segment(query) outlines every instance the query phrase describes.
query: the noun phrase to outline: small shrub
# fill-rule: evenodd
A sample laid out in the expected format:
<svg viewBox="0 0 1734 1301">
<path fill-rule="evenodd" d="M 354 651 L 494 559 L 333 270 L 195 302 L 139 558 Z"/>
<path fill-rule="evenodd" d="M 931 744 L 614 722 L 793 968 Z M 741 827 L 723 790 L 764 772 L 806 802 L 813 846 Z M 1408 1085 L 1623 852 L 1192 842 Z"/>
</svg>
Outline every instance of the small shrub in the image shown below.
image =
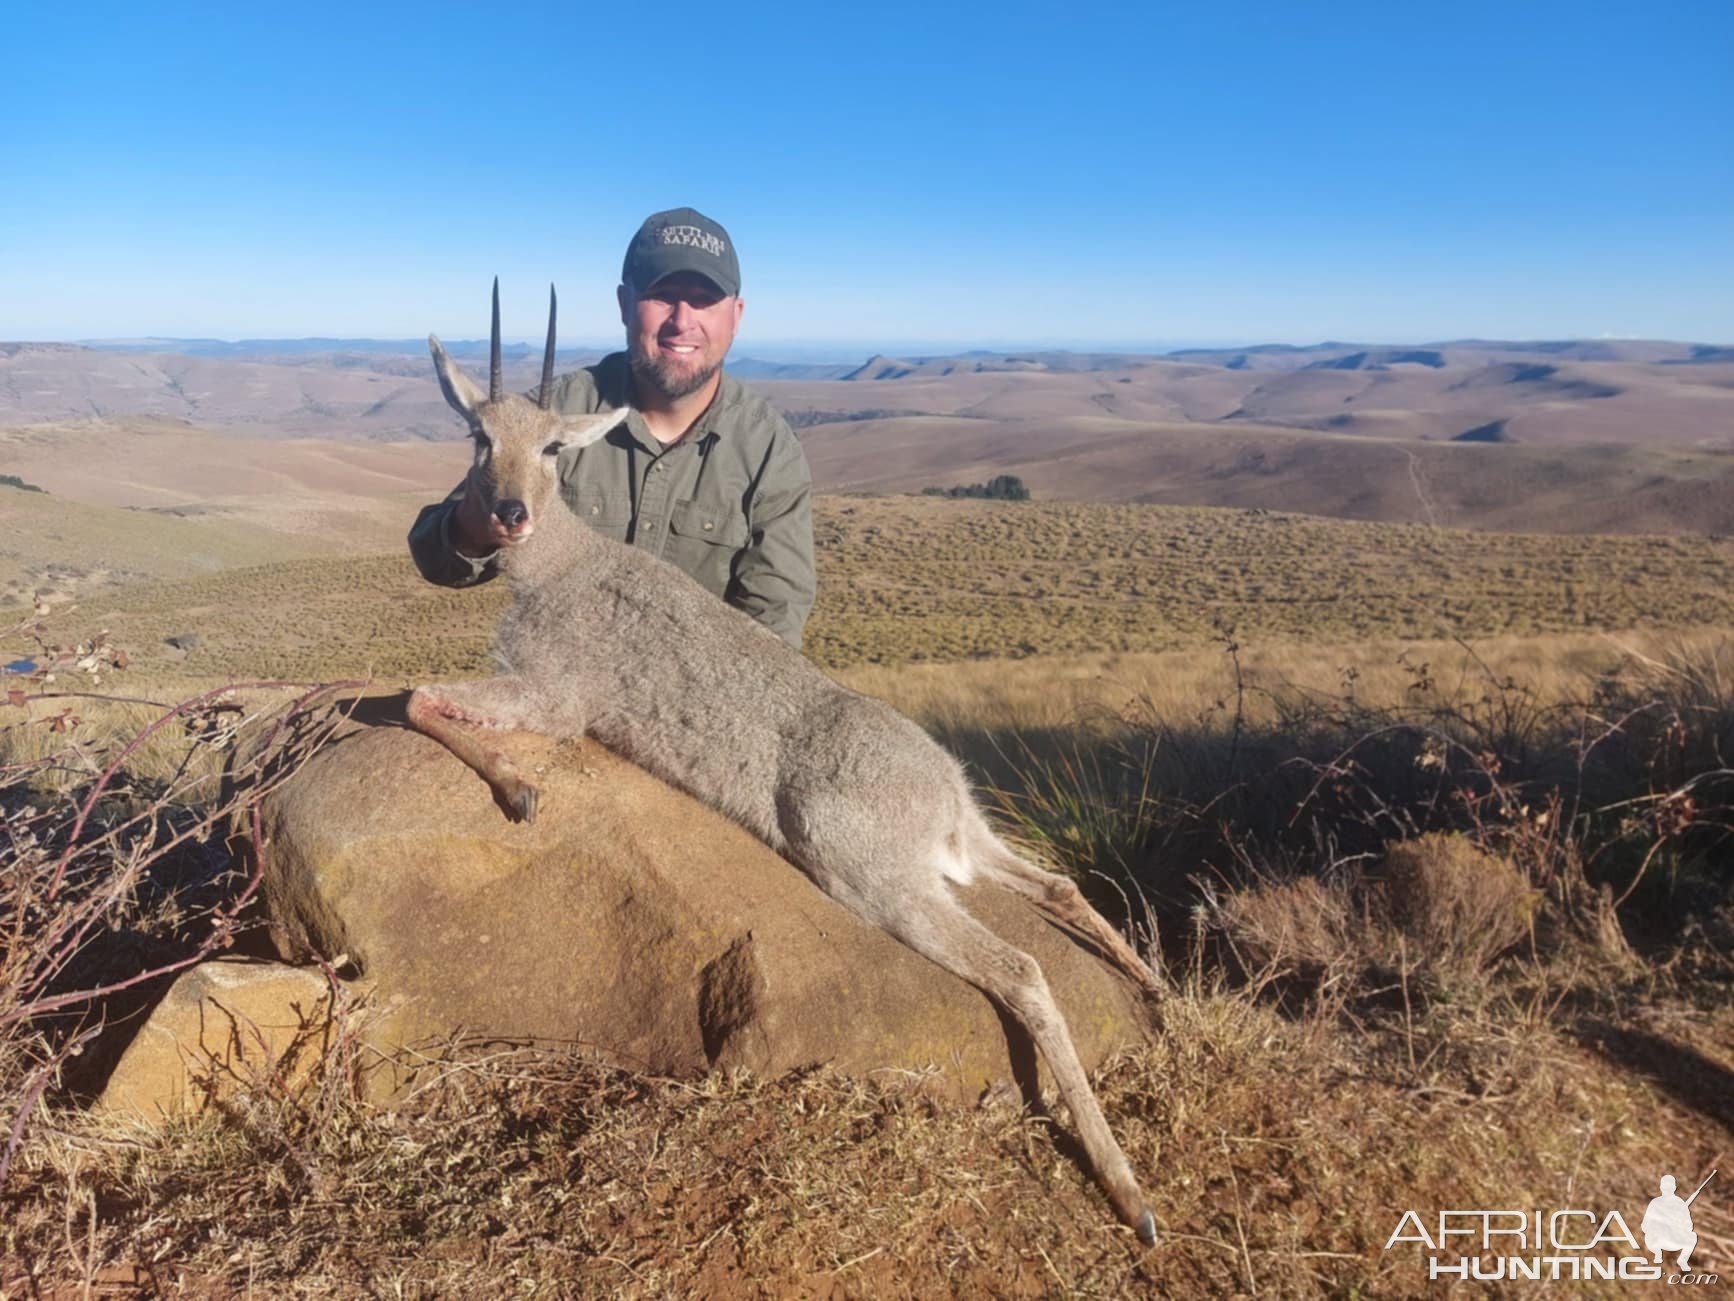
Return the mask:
<svg viewBox="0 0 1734 1301">
<path fill-rule="evenodd" d="M 1472 979 L 1485 974 L 1499 958 L 1519 944 L 1529 932 L 1539 895 L 1511 862 L 1483 851 L 1462 835 L 1432 834 L 1392 845 L 1386 853 L 1380 903 L 1393 931 L 1405 939 L 1403 959 L 1442 981 Z"/>
<path fill-rule="evenodd" d="M 1024 501 L 1029 499 L 1030 494 L 1027 488 L 1016 475 L 1000 475 L 985 483 L 948 487 L 932 486 L 923 490 L 923 495 L 957 498 L 978 498 L 995 500 Z"/>
<path fill-rule="evenodd" d="M 1432 834 L 1390 845 L 1378 873 L 1357 871 L 1328 882 L 1314 875 L 1267 881 L 1230 893 L 1215 903 L 1214 915 L 1249 974 L 1258 979 L 1291 977 L 1319 985 L 1373 988 L 1387 986 L 1393 973 L 1402 981 L 1435 988 L 1477 982 L 1529 934 L 1539 895 L 1510 862 L 1482 851 L 1464 836 Z"/>
<path fill-rule="evenodd" d="M 1233 891 L 1215 903 L 1214 915 L 1246 969 L 1258 978 L 1296 978 L 1322 987 L 1358 977 L 1367 964 L 1365 934 L 1349 892 L 1310 875 Z"/>
</svg>

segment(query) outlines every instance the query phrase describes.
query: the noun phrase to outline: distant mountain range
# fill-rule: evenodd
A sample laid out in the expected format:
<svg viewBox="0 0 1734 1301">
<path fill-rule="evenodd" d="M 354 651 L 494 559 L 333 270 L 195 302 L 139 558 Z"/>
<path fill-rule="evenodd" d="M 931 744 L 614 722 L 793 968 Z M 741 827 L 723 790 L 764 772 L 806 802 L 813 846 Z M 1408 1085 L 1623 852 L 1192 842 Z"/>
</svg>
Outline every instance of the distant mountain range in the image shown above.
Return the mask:
<svg viewBox="0 0 1734 1301">
<path fill-rule="evenodd" d="M 1606 340 L 1502 341 L 1469 339 L 1417 345 L 1344 342 L 1168 352 L 967 351 L 943 356 L 874 356 L 853 364 L 730 359 L 730 372 L 751 381 L 797 428 L 821 490 L 916 492 L 1016 474 L 1038 498 L 1217 505 L 1480 527 L 1734 533 L 1734 347 L 1690 342 Z M 440 396 L 422 340 L 319 339 L 235 341 L 129 340 L 116 345 L 0 344 L 0 470 L 55 491 L 72 486 L 73 445 L 134 462 L 167 455 L 165 494 L 200 462 L 221 480 L 274 457 L 346 479 L 364 476 L 357 444 L 434 440 L 443 450 L 373 448 L 396 477 L 420 455 L 446 457 L 463 430 Z M 540 351 L 522 342 L 504 349 L 508 384 L 520 392 L 536 384 Z M 449 345 L 474 371 L 485 365 L 486 343 L 467 339 Z M 310 440 L 303 453 L 257 447 L 257 438 Z M 597 352 L 569 348 L 557 359 L 564 370 L 593 359 Z M 191 450 L 202 437 L 225 445 L 225 452 Z"/>
<path fill-rule="evenodd" d="M 1235 349 L 1184 349 L 1165 354 L 1168 359 L 1223 366 L 1229 369 L 1286 370 L 1309 369 L 1383 369 L 1404 364 L 1439 368 L 1447 365 L 1484 364 L 1490 360 L 1517 356 L 1565 361 L 1682 364 L 1734 361 L 1734 347 L 1684 342 L 1636 340 L 1604 340 L 1509 341 L 1469 339 L 1426 344 L 1397 346 L 1334 342 L 1303 346 L 1277 344 Z"/>
<path fill-rule="evenodd" d="M 739 356 L 729 360 L 730 371 L 745 379 L 894 379 L 908 376 L 1015 370 L 1090 371 L 1121 369 L 1161 360 L 1193 362 L 1234 370 L 1381 369 L 1403 365 L 1439 367 L 1497 356 L 1523 355 L 1564 360 L 1686 364 L 1734 361 L 1734 345 L 1638 340 L 1511 341 L 1468 339 L 1413 345 L 1388 345 L 1329 341 L 1311 345 L 1265 344 L 1236 348 L 1190 348 L 1148 352 L 1044 349 L 1025 351 L 979 350 L 897 357 L 877 353 L 863 363 L 788 361 Z M 258 361 L 329 363 L 335 358 L 426 357 L 426 338 L 391 339 L 316 337 L 286 339 L 137 338 L 85 340 L 73 345 L 99 351 L 175 355 Z M 450 355 L 462 359 L 486 358 L 487 340 L 442 340 Z M 561 366 L 583 364 L 612 351 L 611 347 L 562 348 L 556 356 Z M 520 342 L 502 345 L 506 361 L 540 360 L 541 345 Z"/>
<path fill-rule="evenodd" d="M 1604 340 L 1528 341 L 1459 340 L 1421 346 L 1342 342 L 1181 351 L 1162 355 L 1121 352 L 969 351 L 946 356 L 874 356 L 857 365 L 731 358 L 730 373 L 759 385 L 800 428 L 891 417 L 958 416 L 1028 424 L 1089 417 L 1138 422 L 1250 423 L 1361 437 L 1501 443 L 1620 443 L 1697 448 L 1734 447 L 1734 347 L 1689 342 Z M 448 436 L 453 421 L 433 382 L 424 340 L 309 338 L 292 340 L 123 340 L 96 344 L 0 343 L 0 427 L 75 419 L 159 418 L 275 435 L 381 439 Z M 531 389 L 539 377 L 540 350 L 519 342 L 502 349 L 508 385 Z M 487 342 L 468 338 L 446 346 L 474 370 L 485 367 Z M 556 356 L 559 370 L 595 361 L 598 350 L 565 349 Z"/>
</svg>

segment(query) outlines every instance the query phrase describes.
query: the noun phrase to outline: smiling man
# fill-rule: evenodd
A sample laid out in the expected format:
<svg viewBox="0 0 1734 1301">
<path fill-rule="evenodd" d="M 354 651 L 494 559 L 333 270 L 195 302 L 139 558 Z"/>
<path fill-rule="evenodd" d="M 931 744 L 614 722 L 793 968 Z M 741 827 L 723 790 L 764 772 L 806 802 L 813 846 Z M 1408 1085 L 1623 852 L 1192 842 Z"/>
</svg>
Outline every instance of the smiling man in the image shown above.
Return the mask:
<svg viewBox="0 0 1734 1301">
<path fill-rule="evenodd" d="M 617 296 L 628 349 L 553 381 L 551 406 L 563 412 L 586 413 L 631 406 L 632 414 L 597 444 L 563 452 L 558 463 L 564 498 L 571 509 L 599 532 L 667 560 L 798 648 L 815 590 L 810 474 L 799 442 L 778 412 L 722 371 L 743 312 L 738 258 L 723 227 L 688 207 L 647 217 L 627 249 Z M 409 535 L 410 552 L 424 577 L 443 586 L 464 587 L 493 578 L 501 525 L 487 514 L 467 478 L 446 500 L 422 509 Z"/>
</svg>

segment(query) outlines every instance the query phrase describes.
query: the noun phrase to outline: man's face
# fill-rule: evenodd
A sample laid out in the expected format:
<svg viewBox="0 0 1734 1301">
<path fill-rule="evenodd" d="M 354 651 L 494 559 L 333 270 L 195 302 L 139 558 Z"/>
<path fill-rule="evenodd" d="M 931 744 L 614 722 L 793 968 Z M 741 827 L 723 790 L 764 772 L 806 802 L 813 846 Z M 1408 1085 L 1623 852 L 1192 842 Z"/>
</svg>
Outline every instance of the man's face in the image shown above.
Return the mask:
<svg viewBox="0 0 1734 1301">
<path fill-rule="evenodd" d="M 617 289 L 622 318 L 627 331 L 629 357 L 634 378 L 669 400 L 677 399 L 698 391 L 716 374 L 733 341 L 745 305 L 739 297 L 726 297 L 707 278 L 691 272 L 677 272 L 661 279 L 639 296 L 624 284 Z"/>
</svg>

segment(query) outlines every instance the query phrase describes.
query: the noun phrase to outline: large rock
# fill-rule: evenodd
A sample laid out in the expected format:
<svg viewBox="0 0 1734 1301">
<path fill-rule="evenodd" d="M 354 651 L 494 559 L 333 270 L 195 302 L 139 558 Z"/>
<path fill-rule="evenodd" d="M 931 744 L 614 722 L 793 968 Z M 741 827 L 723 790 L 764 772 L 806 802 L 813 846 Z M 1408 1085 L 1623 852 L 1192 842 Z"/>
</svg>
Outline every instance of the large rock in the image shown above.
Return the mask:
<svg viewBox="0 0 1734 1301">
<path fill-rule="evenodd" d="M 261 1086 L 291 1090 L 305 1080 L 332 1044 L 331 988 L 320 971 L 246 960 L 214 959 L 188 969 L 178 976 L 124 1052 L 98 1101 L 98 1107 L 125 1117 L 152 1122 L 197 1110 L 207 1103 Z"/>
<path fill-rule="evenodd" d="M 671 1076 L 740 1065 L 765 1074 L 821 1062 L 851 1073 L 936 1068 L 953 1092 L 972 1095 L 997 1082 L 1030 1083 L 1028 1046 L 981 993 L 849 914 L 749 833 L 589 741 L 559 744 L 528 734 L 507 734 L 500 743 L 543 789 L 539 819 L 531 825 L 509 823 L 484 783 L 438 743 L 385 720 L 358 728 L 328 745 L 265 804 L 266 899 L 283 956 L 344 956 L 394 1006 L 394 1032 L 404 1040 L 458 1031 L 579 1043 L 622 1065 Z M 1137 998 L 1117 974 L 1014 897 L 988 885 L 963 891 L 964 902 L 985 924 L 1041 962 L 1087 1067 L 1142 1036 L 1145 1022 Z"/>
</svg>

